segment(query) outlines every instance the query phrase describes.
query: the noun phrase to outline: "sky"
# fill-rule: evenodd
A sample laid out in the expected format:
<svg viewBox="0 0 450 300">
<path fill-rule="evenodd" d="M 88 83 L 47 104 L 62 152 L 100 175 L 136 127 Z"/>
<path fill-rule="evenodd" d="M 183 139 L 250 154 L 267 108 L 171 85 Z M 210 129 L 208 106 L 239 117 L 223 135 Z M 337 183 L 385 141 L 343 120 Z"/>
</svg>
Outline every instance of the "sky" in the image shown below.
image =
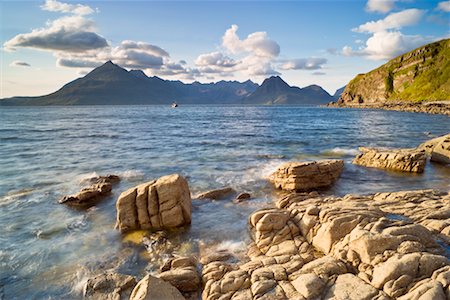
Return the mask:
<svg viewBox="0 0 450 300">
<path fill-rule="evenodd" d="M 109 60 L 127 69 L 142 69 L 147 75 L 186 82 L 215 82 L 221 80 L 252 80 L 260 84 L 267 77 L 279 75 L 290 85 L 303 87 L 316 83 L 332 94 L 358 74 L 368 72 L 394 57 L 428 43 L 450 37 L 450 0 L 362 0 L 234 1 L 60 1 L 56 0 L 30 1 L 0 1 L 0 40 L 1 78 L 0 97 L 44 95 L 55 91 L 68 82 L 83 76 L 93 69 Z"/>
</svg>

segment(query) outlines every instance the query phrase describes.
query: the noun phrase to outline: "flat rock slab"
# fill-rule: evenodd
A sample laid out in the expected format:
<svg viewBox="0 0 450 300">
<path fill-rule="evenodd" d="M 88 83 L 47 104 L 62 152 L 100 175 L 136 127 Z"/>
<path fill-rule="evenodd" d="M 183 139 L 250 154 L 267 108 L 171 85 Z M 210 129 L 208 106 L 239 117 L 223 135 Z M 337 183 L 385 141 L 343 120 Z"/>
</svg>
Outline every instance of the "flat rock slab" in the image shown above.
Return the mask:
<svg viewBox="0 0 450 300">
<path fill-rule="evenodd" d="M 275 186 L 277 188 L 289 191 L 305 191 L 328 187 L 332 185 L 339 177 L 342 171 L 344 164 L 344 160 L 320 160 L 322 161 L 302 162 L 290 162 L 282 165 L 268 178 Z"/>
<path fill-rule="evenodd" d="M 426 160 L 425 152 L 414 149 L 383 149 L 360 147 L 359 149 L 362 153 L 358 154 L 355 158 L 352 163 L 363 166 L 407 172 L 421 173 L 424 171 Z"/>
</svg>

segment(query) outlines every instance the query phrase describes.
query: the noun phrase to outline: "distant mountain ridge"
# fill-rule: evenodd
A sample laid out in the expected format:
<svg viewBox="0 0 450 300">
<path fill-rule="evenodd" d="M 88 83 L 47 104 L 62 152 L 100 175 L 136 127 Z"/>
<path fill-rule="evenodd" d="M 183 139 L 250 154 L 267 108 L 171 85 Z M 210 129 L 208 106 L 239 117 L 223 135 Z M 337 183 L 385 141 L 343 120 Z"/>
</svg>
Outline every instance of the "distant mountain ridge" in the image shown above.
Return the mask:
<svg viewBox="0 0 450 300">
<path fill-rule="evenodd" d="M 316 105 L 328 103 L 334 99 L 328 93 L 319 86 L 313 85 L 303 88 L 291 87 L 278 76 L 271 77 L 265 80 L 261 86 L 249 80 L 244 82 L 232 81 L 221 81 L 214 83 L 201 83 L 197 82 L 186 84 L 180 81 L 165 80 L 155 76 L 150 78 L 141 70 L 132 70 L 128 71 L 112 62 L 108 61 L 82 77 L 68 83 L 58 90 L 48 95 L 33 97 L 13 97 L 0 100 L 0 105 L 40 106 L 47 105 L 125 105 L 154 104 L 169 104 L 175 101 L 180 104 L 267 104 L 272 105 L 289 104 L 293 105 L 300 104 Z"/>
</svg>

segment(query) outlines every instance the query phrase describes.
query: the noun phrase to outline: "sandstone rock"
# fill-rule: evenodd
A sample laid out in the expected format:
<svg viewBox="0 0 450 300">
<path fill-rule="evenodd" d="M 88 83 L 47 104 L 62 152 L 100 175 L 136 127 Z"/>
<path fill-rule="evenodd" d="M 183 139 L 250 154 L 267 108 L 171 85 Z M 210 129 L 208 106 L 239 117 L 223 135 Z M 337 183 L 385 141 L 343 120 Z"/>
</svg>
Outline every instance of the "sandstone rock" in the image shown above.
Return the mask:
<svg viewBox="0 0 450 300">
<path fill-rule="evenodd" d="M 335 283 L 333 285 L 329 290 L 323 299 L 344 300 L 362 300 L 383 299 L 388 300 L 390 298 L 369 284 L 366 283 L 362 280 L 353 274 L 347 273 L 338 276 Z"/>
<path fill-rule="evenodd" d="M 134 277 L 128 275 L 124 275 L 115 273 L 105 273 L 96 276 L 92 278 L 88 279 L 84 288 L 83 297 L 86 299 L 94 299 L 107 300 L 118 299 L 116 300 L 124 299 L 128 299 L 129 295 L 131 294 L 132 290 L 137 283 Z"/>
<path fill-rule="evenodd" d="M 294 287 L 301 295 L 307 299 L 311 299 L 321 294 L 323 288 L 325 284 L 321 278 L 314 273 L 309 273 L 307 274 L 303 274 L 301 275 L 291 283 Z"/>
<path fill-rule="evenodd" d="M 154 277 L 150 275 L 146 275 L 134 288 L 130 297 L 130 300 L 152 300 L 156 299 L 161 300 L 183 300 L 185 299 L 178 289 L 173 286 L 169 283 L 161 279 Z"/>
<path fill-rule="evenodd" d="M 251 198 L 251 195 L 249 193 L 243 192 L 245 193 L 241 193 L 237 196 L 236 197 L 234 201 L 235 203 L 239 203 L 243 201 L 247 200 Z"/>
<path fill-rule="evenodd" d="M 73 195 L 65 196 L 59 200 L 59 203 L 66 204 L 70 206 L 79 207 L 87 207 L 91 206 L 95 204 L 106 196 L 109 195 L 112 189 L 112 185 L 120 181 L 119 177 L 115 175 L 106 175 L 108 176 L 103 176 L 95 177 L 88 180 L 92 183 L 89 187 L 83 189 L 79 192 Z"/>
<path fill-rule="evenodd" d="M 219 200 L 235 192 L 231 187 L 227 187 L 225 188 L 217 189 L 204 192 L 200 194 L 195 197 L 197 199 L 206 199 Z"/>
<path fill-rule="evenodd" d="M 450 164 L 450 135 L 447 135 L 434 147 L 431 153 L 431 161 L 437 162 L 445 164 Z"/>
<path fill-rule="evenodd" d="M 180 257 L 169 260 L 162 268 L 162 273 L 160 273 L 158 277 L 170 283 L 174 286 L 181 292 L 193 292 L 198 290 L 200 286 L 200 278 L 197 272 L 196 265 L 196 261 L 191 257 Z"/>
<path fill-rule="evenodd" d="M 362 153 L 356 156 L 352 163 L 355 164 L 370 167 L 394 170 L 398 171 L 423 173 L 426 161 L 425 153 L 422 151 L 418 151 L 414 149 L 381 149 L 360 147 L 359 149 Z"/>
<path fill-rule="evenodd" d="M 344 165 L 343 160 L 322 160 L 324 161 L 302 162 L 292 162 L 281 165 L 269 178 L 269 179 L 275 186 L 277 188 L 290 191 L 304 191 L 327 187 L 333 184 L 339 177 Z"/>
<path fill-rule="evenodd" d="M 189 188 L 186 180 L 181 176 L 177 174 L 162 177 L 155 181 L 151 181 L 130 189 L 122 193 L 116 203 L 117 215 L 116 227 L 122 232 L 135 229 L 152 229 L 171 228 L 186 225 L 191 223 L 191 200 Z"/>
</svg>

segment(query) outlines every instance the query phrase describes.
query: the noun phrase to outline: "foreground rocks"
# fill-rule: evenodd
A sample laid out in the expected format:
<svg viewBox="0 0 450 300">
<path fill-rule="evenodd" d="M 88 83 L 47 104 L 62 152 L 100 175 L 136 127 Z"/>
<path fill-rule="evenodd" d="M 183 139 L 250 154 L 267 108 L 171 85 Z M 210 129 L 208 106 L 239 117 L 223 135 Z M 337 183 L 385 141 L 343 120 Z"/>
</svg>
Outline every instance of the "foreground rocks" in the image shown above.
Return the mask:
<svg viewBox="0 0 450 300">
<path fill-rule="evenodd" d="M 151 229 L 172 228 L 186 225 L 191 223 L 191 198 L 187 180 L 178 174 L 172 174 L 140 185 L 130 189 L 122 193 L 116 203 L 117 217 L 116 228 L 123 232 L 136 229 Z"/>
<path fill-rule="evenodd" d="M 198 291 L 200 288 L 200 284 L 201 282 L 200 277 L 197 271 L 197 267 L 196 260 L 192 257 L 177 257 L 169 260 L 161 267 L 161 272 L 158 277 L 168 282 L 177 288 L 180 292 L 185 293 L 190 293 Z"/>
<path fill-rule="evenodd" d="M 419 150 L 424 150 L 429 157 L 430 155 L 430 160 L 436 162 L 446 164 L 450 164 L 450 134 L 438 137 L 425 142 L 418 147 Z"/>
<path fill-rule="evenodd" d="M 106 176 L 102 176 L 96 177 L 89 179 L 91 186 L 83 189 L 79 192 L 73 195 L 65 196 L 59 200 L 59 203 L 64 204 L 71 206 L 78 207 L 88 207 L 93 205 L 108 195 L 109 195 L 112 189 L 112 185 L 119 182 L 120 178 L 115 175 L 108 175 Z"/>
<path fill-rule="evenodd" d="M 204 285 L 203 299 L 411 299 L 448 299 L 450 292 L 450 263 L 441 244 L 448 245 L 450 234 L 450 193 L 430 190 L 383 193 L 366 196 L 348 195 L 344 197 L 324 197 L 315 192 L 309 193 L 292 193 L 278 200 L 275 208 L 263 209 L 252 214 L 249 221 L 253 242 L 247 251 L 250 261 L 234 264 L 218 261 L 210 262 L 203 267 L 202 277 Z"/>
<path fill-rule="evenodd" d="M 425 152 L 413 149 L 383 149 L 360 147 L 359 149 L 362 153 L 356 156 L 352 163 L 354 164 L 371 167 L 394 170 L 398 171 L 422 173 L 424 170 L 426 162 Z"/>
<path fill-rule="evenodd" d="M 140 281 L 133 290 L 129 300 L 183 300 L 185 299 L 178 289 L 173 286 L 169 283 L 159 278 L 149 275 L 147 275 Z"/>
<path fill-rule="evenodd" d="M 137 283 L 134 277 L 128 275 L 124 275 L 110 272 L 98 275 L 92 278 L 88 279 L 84 289 L 83 296 L 86 299 L 111 300 L 109 299 L 128 299 L 133 289 Z"/>
<path fill-rule="evenodd" d="M 277 188 L 289 191 L 306 191 L 330 186 L 338 179 L 342 171 L 344 164 L 343 160 L 321 160 L 323 161 L 303 162 L 290 162 L 282 165 L 268 178 L 275 186 Z"/>
</svg>

